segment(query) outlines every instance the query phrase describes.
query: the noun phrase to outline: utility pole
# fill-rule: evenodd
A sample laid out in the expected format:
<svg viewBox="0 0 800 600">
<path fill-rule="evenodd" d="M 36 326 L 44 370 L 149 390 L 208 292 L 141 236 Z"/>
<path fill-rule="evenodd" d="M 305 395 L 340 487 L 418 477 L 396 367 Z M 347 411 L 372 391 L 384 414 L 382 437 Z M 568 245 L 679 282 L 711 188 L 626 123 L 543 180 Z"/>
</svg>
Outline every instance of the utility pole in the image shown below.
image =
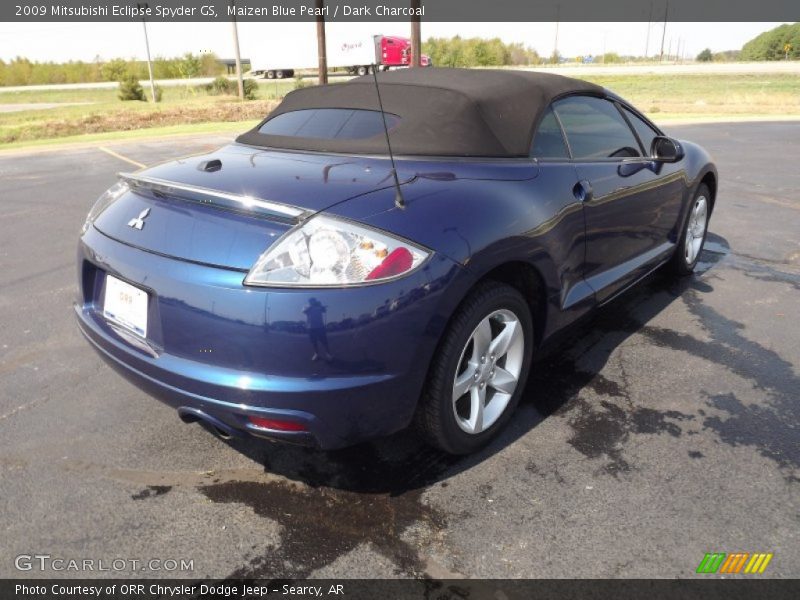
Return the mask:
<svg viewBox="0 0 800 600">
<path fill-rule="evenodd" d="M 323 85 L 328 83 L 328 73 L 327 60 L 326 39 L 325 20 L 322 11 L 324 0 L 316 0 L 316 8 L 318 9 L 316 19 L 318 55 L 318 84 Z"/>
<path fill-rule="evenodd" d="M 153 103 L 156 103 L 156 93 L 150 52 L 149 41 L 145 18 L 142 19 L 145 39 L 147 61 L 151 92 L 151 99 Z M 137 3 L 137 7 L 141 10 L 146 10 L 148 6 L 147 3 Z"/>
<path fill-rule="evenodd" d="M 602 64 L 605 64 L 606 54 L 606 47 L 607 31 L 603 31 L 603 41 L 602 60 Z"/>
<path fill-rule="evenodd" d="M 411 0 L 412 15 L 411 20 L 411 68 L 421 66 L 421 41 L 420 16 L 417 14 L 420 7 L 420 0 Z"/>
<path fill-rule="evenodd" d="M 646 39 L 646 44 L 644 56 L 645 61 L 648 57 L 650 36 L 652 23 L 653 9 L 654 7 L 653 0 L 651 0 L 650 4 L 650 8 L 648 20 Z"/>
<path fill-rule="evenodd" d="M 669 0 L 667 0 L 665 6 L 664 22 L 663 24 L 661 46 L 660 51 L 659 62 L 663 62 L 665 35 L 668 17 Z"/>
<path fill-rule="evenodd" d="M 234 12 L 232 22 L 233 36 L 234 40 L 235 56 L 236 71 L 238 86 L 238 94 L 241 101 L 244 101 L 244 89 L 241 64 L 240 47 L 239 43 L 237 22 L 235 16 L 235 10 Z M 231 6 L 234 7 L 234 0 L 231 0 Z"/>
<path fill-rule="evenodd" d="M 556 9 L 556 24 L 554 45 L 553 58 L 553 62 L 558 64 L 558 45 L 559 31 L 560 9 L 560 4 L 557 4 Z"/>
</svg>

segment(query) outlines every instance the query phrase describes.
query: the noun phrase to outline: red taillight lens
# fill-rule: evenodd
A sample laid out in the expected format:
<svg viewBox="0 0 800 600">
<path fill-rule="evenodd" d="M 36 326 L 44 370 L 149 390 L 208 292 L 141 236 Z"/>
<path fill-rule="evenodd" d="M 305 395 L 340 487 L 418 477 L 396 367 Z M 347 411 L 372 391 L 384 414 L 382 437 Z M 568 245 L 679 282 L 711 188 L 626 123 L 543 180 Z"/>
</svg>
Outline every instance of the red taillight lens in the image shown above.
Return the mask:
<svg viewBox="0 0 800 600">
<path fill-rule="evenodd" d="M 413 257 L 410 251 L 404 247 L 399 247 L 394 250 L 376 267 L 372 270 L 366 278 L 368 280 L 380 279 L 402 274 L 410 269 L 413 263 Z"/>
<path fill-rule="evenodd" d="M 258 427 L 282 431 L 307 431 L 307 428 L 304 424 L 292 421 L 288 421 L 252 416 L 247 416 L 250 423 Z"/>
</svg>

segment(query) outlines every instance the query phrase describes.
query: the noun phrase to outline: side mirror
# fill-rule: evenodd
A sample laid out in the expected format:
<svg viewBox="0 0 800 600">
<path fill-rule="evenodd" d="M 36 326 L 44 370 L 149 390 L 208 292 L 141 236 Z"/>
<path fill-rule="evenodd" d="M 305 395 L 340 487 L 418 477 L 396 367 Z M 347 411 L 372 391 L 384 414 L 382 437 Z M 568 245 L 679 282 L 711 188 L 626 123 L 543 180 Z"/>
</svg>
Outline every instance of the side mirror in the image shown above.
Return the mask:
<svg viewBox="0 0 800 600">
<path fill-rule="evenodd" d="M 656 136 L 653 140 L 651 147 L 651 158 L 656 161 L 673 163 L 682 160 L 685 155 L 682 145 L 675 139 L 664 136 Z"/>
</svg>

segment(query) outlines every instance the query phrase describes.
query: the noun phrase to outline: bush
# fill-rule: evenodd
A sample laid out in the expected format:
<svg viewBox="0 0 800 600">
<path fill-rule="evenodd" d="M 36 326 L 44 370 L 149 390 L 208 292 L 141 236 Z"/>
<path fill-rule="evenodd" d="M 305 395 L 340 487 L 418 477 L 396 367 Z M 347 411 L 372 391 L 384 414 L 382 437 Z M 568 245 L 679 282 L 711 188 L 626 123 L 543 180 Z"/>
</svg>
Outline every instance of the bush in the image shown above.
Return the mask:
<svg viewBox="0 0 800 600">
<path fill-rule="evenodd" d="M 294 89 L 301 89 L 309 86 L 309 85 L 300 75 L 296 75 L 294 78 Z"/>
<path fill-rule="evenodd" d="M 210 83 L 205 85 L 204 88 L 209 95 L 229 95 L 238 96 L 238 85 L 237 81 L 228 79 L 225 77 L 219 76 Z M 257 95 L 258 86 L 257 82 L 252 79 L 244 79 L 243 83 L 244 99 L 248 100 L 252 100 L 256 99 Z"/>
<path fill-rule="evenodd" d="M 135 100 L 142 101 L 146 101 L 143 89 L 139 82 L 138 78 L 133 73 L 128 73 L 120 80 L 118 96 L 121 101 L 131 101 Z"/>
<path fill-rule="evenodd" d="M 232 95 L 237 94 L 237 83 L 224 77 L 220 76 L 204 86 L 209 95 Z"/>
<path fill-rule="evenodd" d="M 249 100 L 254 100 L 257 98 L 258 84 L 255 80 L 251 79 L 244 79 L 243 83 L 244 91 L 244 99 Z"/>
</svg>

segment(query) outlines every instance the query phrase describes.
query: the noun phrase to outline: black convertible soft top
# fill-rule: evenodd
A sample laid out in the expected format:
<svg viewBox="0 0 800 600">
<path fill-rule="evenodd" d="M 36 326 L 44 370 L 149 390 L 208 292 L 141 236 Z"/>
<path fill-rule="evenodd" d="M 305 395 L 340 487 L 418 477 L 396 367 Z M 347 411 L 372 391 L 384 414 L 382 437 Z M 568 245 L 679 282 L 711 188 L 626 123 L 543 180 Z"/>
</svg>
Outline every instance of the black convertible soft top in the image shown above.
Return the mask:
<svg viewBox="0 0 800 600">
<path fill-rule="evenodd" d="M 542 114 L 554 98 L 571 93 L 603 94 L 603 88 L 591 83 L 550 73 L 498 70 L 439 68 L 412 68 L 377 74 L 384 110 L 394 116 L 390 120 L 392 150 L 399 155 L 471 156 L 480 157 L 528 157 L 534 130 Z M 383 132 L 359 139 L 331 137 L 298 137 L 294 135 L 273 135 L 259 131 L 263 125 L 279 115 L 295 111 L 322 108 L 380 110 L 372 74 L 345 83 L 302 88 L 289 93 L 275 110 L 255 128 L 239 136 L 237 142 L 262 147 L 349 153 L 387 154 L 387 147 Z"/>
</svg>

